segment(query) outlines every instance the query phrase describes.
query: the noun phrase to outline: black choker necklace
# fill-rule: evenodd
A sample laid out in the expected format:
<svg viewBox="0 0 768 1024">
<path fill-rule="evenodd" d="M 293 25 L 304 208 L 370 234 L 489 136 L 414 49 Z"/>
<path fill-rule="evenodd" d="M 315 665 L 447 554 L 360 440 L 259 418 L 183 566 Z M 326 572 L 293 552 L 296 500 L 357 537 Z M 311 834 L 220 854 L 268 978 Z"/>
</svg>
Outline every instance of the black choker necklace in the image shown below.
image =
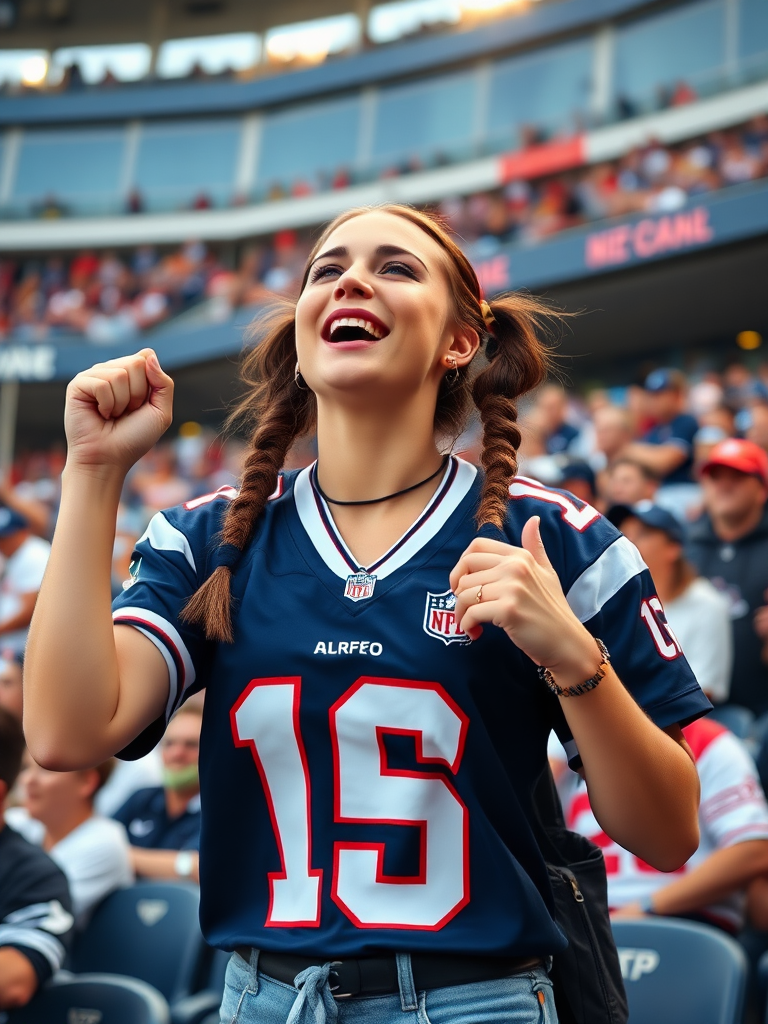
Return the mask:
<svg viewBox="0 0 768 1024">
<path fill-rule="evenodd" d="M 317 467 L 315 470 L 315 486 L 318 492 L 326 503 L 342 506 L 353 506 L 370 505 L 387 501 L 415 490 L 421 487 L 435 478 L 444 470 L 451 456 L 446 455 L 442 460 L 440 465 L 436 471 L 426 478 L 419 482 L 406 488 L 379 498 L 351 501 L 344 501 L 333 499 L 326 495 L 320 486 L 317 473 Z"/>
</svg>

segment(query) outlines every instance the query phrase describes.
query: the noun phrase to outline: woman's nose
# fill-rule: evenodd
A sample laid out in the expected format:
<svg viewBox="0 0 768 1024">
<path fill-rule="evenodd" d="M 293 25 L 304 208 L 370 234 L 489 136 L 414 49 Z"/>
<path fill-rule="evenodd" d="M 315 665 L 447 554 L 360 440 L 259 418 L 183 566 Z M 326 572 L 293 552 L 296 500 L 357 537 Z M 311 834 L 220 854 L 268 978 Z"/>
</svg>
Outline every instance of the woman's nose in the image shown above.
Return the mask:
<svg viewBox="0 0 768 1024">
<path fill-rule="evenodd" d="M 369 297 L 373 294 L 373 290 L 371 286 L 362 274 L 356 271 L 355 267 L 351 267 L 338 278 L 334 292 L 334 299 L 338 301 L 347 296 L 362 296 Z"/>
</svg>

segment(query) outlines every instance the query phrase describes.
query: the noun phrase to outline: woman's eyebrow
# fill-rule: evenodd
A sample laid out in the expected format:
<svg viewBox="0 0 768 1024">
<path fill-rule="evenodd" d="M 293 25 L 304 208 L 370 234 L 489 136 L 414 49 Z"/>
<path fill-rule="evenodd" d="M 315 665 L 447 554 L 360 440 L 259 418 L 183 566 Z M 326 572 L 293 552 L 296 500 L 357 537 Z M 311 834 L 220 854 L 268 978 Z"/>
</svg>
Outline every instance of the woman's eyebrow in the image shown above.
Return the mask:
<svg viewBox="0 0 768 1024">
<path fill-rule="evenodd" d="M 384 244 L 377 247 L 376 252 L 377 255 L 404 255 L 409 256 L 415 259 L 424 267 L 425 271 L 429 272 L 427 267 L 421 259 L 413 253 L 396 245 Z"/>
<path fill-rule="evenodd" d="M 344 246 L 337 246 L 319 255 L 313 260 L 311 265 L 324 258 L 327 258 L 339 256 L 348 256 L 348 249 Z"/>
<path fill-rule="evenodd" d="M 375 254 L 379 256 L 405 255 L 416 259 L 424 268 L 429 273 L 428 269 L 422 260 L 413 253 L 396 245 L 388 244 L 382 244 L 375 249 Z M 317 256 L 311 265 L 320 260 L 325 258 L 338 257 L 345 257 L 350 254 L 346 246 L 337 246 Z"/>
</svg>

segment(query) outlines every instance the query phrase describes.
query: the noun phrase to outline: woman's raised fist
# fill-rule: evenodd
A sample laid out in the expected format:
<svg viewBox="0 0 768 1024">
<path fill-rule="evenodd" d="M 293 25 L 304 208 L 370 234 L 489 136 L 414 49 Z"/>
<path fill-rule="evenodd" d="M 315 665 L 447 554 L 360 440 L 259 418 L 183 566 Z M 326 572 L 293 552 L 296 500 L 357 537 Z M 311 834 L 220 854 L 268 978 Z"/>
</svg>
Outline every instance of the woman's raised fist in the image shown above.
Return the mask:
<svg viewBox="0 0 768 1024">
<path fill-rule="evenodd" d="M 97 364 L 77 375 L 68 385 L 65 412 L 65 427 L 68 444 L 68 465 L 119 469 L 124 473 L 155 444 L 170 425 L 172 418 L 173 381 L 161 368 L 155 352 L 147 348 L 136 354 Z"/>
</svg>

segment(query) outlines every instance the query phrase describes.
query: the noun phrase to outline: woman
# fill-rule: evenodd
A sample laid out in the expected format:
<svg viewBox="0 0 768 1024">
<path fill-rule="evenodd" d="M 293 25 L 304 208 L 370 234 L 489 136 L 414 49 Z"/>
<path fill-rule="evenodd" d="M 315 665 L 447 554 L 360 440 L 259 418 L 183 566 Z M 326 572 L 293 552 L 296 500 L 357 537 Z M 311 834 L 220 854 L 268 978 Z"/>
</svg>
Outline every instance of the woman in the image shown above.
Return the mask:
<svg viewBox="0 0 768 1024">
<path fill-rule="evenodd" d="M 607 511 L 607 516 L 637 547 L 651 574 L 670 629 L 683 651 L 703 691 L 714 704 L 726 701 L 729 695 L 733 652 L 731 615 L 728 601 L 707 579 L 700 577 L 683 552 L 684 532 L 680 522 L 668 511 L 645 501 L 632 506 L 619 505 Z"/>
<path fill-rule="evenodd" d="M 209 942 L 238 952 L 230 961 L 222 1019 L 247 1022 L 334 1018 L 440 1022 L 556 1019 L 547 961 L 566 941 L 553 923 L 544 865 L 530 829 L 532 786 L 545 766 L 550 725 L 580 752 L 596 811 L 606 831 L 660 869 L 679 867 L 697 846 L 697 776 L 677 724 L 697 717 L 709 707 L 684 661 L 659 658 L 639 611 L 653 587 L 633 547 L 587 505 L 524 481 L 510 486 L 519 439 L 514 398 L 542 381 L 547 359 L 534 330 L 541 306 L 519 295 L 485 303 L 470 263 L 435 220 L 404 206 L 350 211 L 332 223 L 311 254 L 298 304 L 275 312 L 245 366 L 251 389 L 242 406 L 255 424 L 240 491 L 208 496 L 156 517 L 137 549 L 131 586 L 109 612 L 109 564 L 114 516 L 125 473 L 170 424 L 172 384 L 150 350 L 94 367 L 71 382 L 66 412 L 69 450 L 57 536 L 30 643 L 25 714 L 35 758 L 59 769 L 95 762 L 116 749 L 136 757 L 157 741 L 173 708 L 187 693 L 208 686 L 201 751 L 201 922 Z M 440 455 L 435 436 L 458 436 L 472 399 L 483 418 L 483 477 L 468 462 Z M 319 462 L 302 472 L 277 475 L 292 441 L 315 428 Z M 599 635 L 619 666 L 620 679 L 594 637 Z"/>
</svg>

